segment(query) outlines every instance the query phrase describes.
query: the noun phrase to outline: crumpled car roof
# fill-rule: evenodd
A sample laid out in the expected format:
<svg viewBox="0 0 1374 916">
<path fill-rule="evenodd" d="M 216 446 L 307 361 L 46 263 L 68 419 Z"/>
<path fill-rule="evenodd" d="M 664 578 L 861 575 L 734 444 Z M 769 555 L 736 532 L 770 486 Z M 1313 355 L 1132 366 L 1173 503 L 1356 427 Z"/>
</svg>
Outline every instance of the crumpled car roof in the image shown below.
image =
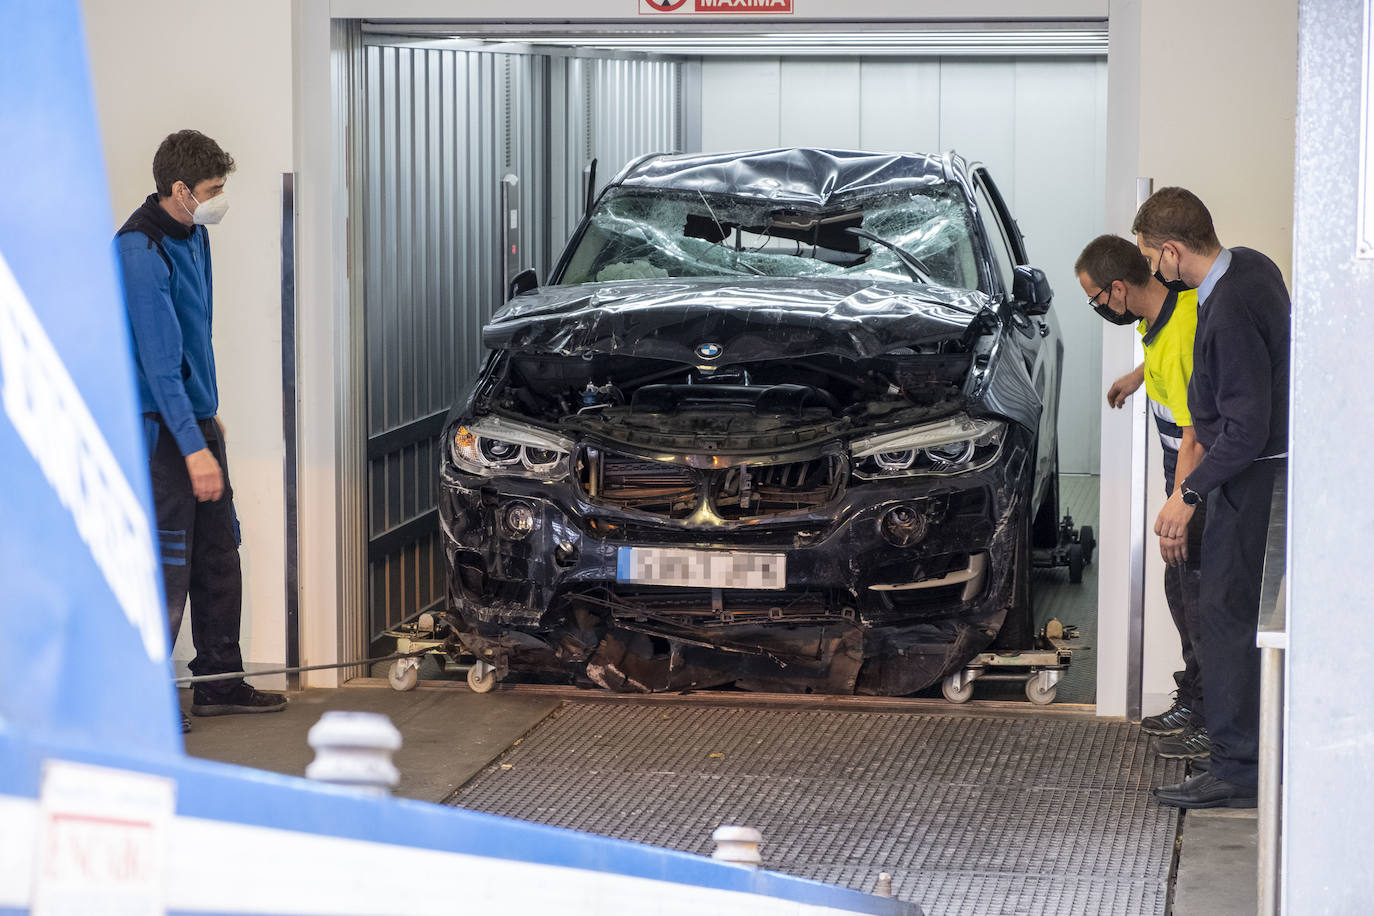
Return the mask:
<svg viewBox="0 0 1374 916">
<path fill-rule="evenodd" d="M 728 153 L 668 155 L 649 158 L 629 167 L 616 182 L 623 187 L 696 191 L 755 197 L 780 203 L 822 208 L 837 197 L 933 184 L 955 178 L 951 168 L 953 157 L 937 157 L 924 155 L 792 148 Z"/>
</svg>

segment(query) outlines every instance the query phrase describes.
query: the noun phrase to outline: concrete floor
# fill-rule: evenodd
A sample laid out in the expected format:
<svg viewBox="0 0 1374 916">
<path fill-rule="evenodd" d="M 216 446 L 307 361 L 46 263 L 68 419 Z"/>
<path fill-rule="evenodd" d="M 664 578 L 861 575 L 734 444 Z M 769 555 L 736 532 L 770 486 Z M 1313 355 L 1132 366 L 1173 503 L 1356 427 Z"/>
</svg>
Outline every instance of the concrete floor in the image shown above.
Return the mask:
<svg viewBox="0 0 1374 916">
<path fill-rule="evenodd" d="M 185 737 L 186 751 L 193 756 L 301 776 L 314 754 L 305 742 L 308 730 L 327 709 L 385 713 L 403 734 L 403 746 L 394 759 L 402 775 L 396 795 L 422 801 L 441 802 L 562 705 L 560 698 L 501 690 L 485 695 L 475 695 L 453 680 L 404 693 L 373 685 L 291 693 L 291 706 L 277 714 L 193 719 L 194 730 Z M 1172 912 L 1176 916 L 1226 916 L 1256 912 L 1256 821 L 1253 811 L 1203 811 L 1184 815 Z M 190 691 L 182 691 L 183 708 L 189 708 Z"/>
<path fill-rule="evenodd" d="M 402 733 L 403 746 L 393 759 L 402 776 L 396 796 L 439 803 L 560 706 L 556 698 L 521 696 L 500 691 L 484 696 L 462 689 L 421 689 L 401 694 L 390 689 L 344 687 L 336 690 L 315 689 L 291 693 L 288 708 L 279 713 L 201 718 L 192 717 L 193 731 L 183 737 L 188 755 L 302 777 L 314 754 L 306 740 L 308 731 L 327 710 L 376 712 L 387 715 Z M 180 691 L 183 709 L 189 713 L 191 691 Z"/>
<path fill-rule="evenodd" d="M 1257 813 L 1253 810 L 1215 809 L 1185 813 L 1172 911 L 1175 916 L 1249 916 L 1257 912 L 1258 900 L 1257 870 Z"/>
</svg>

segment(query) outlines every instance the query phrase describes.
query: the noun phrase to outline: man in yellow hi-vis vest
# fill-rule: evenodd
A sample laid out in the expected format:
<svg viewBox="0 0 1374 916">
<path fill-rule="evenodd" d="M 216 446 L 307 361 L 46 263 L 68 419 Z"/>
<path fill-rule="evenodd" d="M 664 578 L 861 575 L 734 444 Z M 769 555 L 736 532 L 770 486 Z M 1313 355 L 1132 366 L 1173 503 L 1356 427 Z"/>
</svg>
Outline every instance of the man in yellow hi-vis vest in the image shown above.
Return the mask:
<svg viewBox="0 0 1374 916">
<path fill-rule="evenodd" d="M 1136 324 L 1143 341 L 1144 363 L 1109 387 L 1107 398 L 1112 407 L 1122 407 L 1126 399 L 1144 382 L 1161 441 L 1166 493 L 1172 493 L 1176 480 L 1183 480 L 1203 456 L 1194 434 L 1187 399 L 1188 382 L 1192 373 L 1194 340 L 1197 324 L 1197 296 L 1194 290 L 1174 288 L 1150 273 L 1148 261 L 1131 242 L 1112 234 L 1093 239 L 1080 256 L 1074 267 L 1090 305 L 1102 318 L 1115 325 Z M 1141 721 L 1143 730 L 1158 737 L 1155 747 L 1160 756 L 1204 761 L 1210 753 L 1210 743 L 1204 726 L 1202 685 L 1197 652 L 1201 540 L 1205 519 L 1205 507 L 1200 506 L 1191 521 L 1185 538 L 1161 539 L 1160 550 L 1167 564 L 1164 593 L 1181 641 L 1185 668 L 1174 675 L 1178 690 L 1171 708 Z"/>
</svg>

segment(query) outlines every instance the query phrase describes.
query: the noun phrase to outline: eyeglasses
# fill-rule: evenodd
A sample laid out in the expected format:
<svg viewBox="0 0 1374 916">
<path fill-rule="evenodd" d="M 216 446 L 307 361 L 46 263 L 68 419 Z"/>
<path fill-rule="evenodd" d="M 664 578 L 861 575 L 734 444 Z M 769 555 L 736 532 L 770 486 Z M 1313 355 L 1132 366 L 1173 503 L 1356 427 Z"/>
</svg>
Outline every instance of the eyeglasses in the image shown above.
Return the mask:
<svg viewBox="0 0 1374 916">
<path fill-rule="evenodd" d="M 1100 313 L 1102 309 L 1108 307 L 1103 304 L 1098 302 L 1099 299 L 1104 292 L 1109 293 L 1112 287 L 1117 280 L 1110 281 L 1106 286 L 1100 288 L 1097 293 L 1087 299 L 1087 303 Z M 1108 301 L 1110 301 L 1110 293 Z"/>
<path fill-rule="evenodd" d="M 1110 308 L 1110 291 L 1118 280 L 1112 280 L 1107 286 L 1103 287 L 1093 296 L 1088 299 L 1088 303 L 1099 316 L 1110 323 L 1120 325 L 1129 323 L 1137 319 L 1130 312 L 1125 310 L 1120 314 Z M 1104 292 L 1108 293 L 1107 304 L 1099 303 L 1099 299 Z"/>
</svg>

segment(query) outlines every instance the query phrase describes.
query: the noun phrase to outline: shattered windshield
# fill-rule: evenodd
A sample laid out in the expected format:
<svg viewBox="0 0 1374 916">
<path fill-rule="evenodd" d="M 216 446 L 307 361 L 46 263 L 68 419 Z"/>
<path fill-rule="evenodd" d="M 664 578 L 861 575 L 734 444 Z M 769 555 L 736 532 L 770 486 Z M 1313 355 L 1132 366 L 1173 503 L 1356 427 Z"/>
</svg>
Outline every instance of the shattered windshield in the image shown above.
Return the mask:
<svg viewBox="0 0 1374 916">
<path fill-rule="evenodd" d="M 961 189 L 944 182 L 856 199 L 822 210 L 780 208 L 773 202 L 694 192 L 649 192 L 621 189 L 604 197 L 569 261 L 561 283 L 574 284 L 657 278 L 847 278 L 879 283 L 922 281 L 955 288 L 979 288 L 978 264 L 970 226 L 971 217 Z M 913 257 L 906 264 L 893 250 L 848 230 L 856 229 L 902 248 Z"/>
</svg>

